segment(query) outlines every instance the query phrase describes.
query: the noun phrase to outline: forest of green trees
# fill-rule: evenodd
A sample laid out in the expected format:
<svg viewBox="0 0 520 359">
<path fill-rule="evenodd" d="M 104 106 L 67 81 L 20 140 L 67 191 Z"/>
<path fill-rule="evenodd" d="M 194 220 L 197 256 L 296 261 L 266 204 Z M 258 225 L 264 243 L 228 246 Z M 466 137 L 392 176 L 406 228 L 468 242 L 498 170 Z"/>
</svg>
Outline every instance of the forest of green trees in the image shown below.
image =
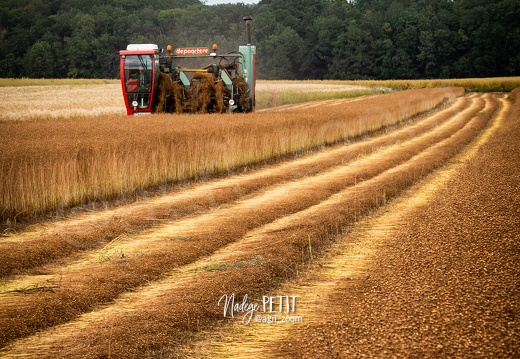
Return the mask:
<svg viewBox="0 0 520 359">
<path fill-rule="evenodd" d="M 253 43 L 257 46 L 258 78 L 264 79 L 394 79 L 491 77 L 520 75 L 520 0 L 262 0 L 256 5 L 206 5 L 203 0 L 0 0 L 0 77 L 63 78 L 118 78 L 118 51 L 125 48 L 128 43 L 155 43 L 162 47 L 170 44 L 174 47 L 219 45 L 220 52 L 235 50 L 246 41 L 245 28 L 242 17 L 250 14 L 253 18 Z"/>
</svg>

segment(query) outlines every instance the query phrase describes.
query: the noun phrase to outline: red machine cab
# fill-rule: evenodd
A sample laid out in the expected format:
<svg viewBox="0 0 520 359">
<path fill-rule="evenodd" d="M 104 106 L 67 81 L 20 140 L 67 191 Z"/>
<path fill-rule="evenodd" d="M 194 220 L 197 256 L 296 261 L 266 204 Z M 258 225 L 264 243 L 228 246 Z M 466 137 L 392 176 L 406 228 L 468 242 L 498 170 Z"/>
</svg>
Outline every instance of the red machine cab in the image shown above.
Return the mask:
<svg viewBox="0 0 520 359">
<path fill-rule="evenodd" d="M 129 44 L 126 50 L 120 51 L 120 74 L 123 94 L 128 115 L 148 114 L 152 112 L 153 100 L 155 93 L 156 85 L 159 79 L 159 50 L 157 45 L 153 44 Z"/>
</svg>

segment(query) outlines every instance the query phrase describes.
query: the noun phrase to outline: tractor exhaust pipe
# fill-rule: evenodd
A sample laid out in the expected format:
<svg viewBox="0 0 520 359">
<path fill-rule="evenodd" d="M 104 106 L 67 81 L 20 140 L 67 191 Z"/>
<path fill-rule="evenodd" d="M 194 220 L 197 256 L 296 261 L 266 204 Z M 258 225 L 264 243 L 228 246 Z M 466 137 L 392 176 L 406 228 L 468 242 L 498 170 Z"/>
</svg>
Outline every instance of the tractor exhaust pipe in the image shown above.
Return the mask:
<svg viewBox="0 0 520 359">
<path fill-rule="evenodd" d="M 242 18 L 246 23 L 246 29 L 247 45 L 251 45 L 252 42 L 251 37 L 251 25 L 252 17 L 250 16 L 246 16 Z"/>
</svg>

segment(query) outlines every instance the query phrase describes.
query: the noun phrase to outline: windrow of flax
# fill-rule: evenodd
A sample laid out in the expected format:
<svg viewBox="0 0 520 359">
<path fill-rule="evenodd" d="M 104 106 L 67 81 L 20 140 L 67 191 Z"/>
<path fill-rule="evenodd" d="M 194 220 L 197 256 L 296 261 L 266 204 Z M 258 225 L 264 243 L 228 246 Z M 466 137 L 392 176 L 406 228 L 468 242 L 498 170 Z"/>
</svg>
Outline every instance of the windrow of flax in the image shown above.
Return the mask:
<svg viewBox="0 0 520 359">
<path fill-rule="evenodd" d="M 0 131 L 4 140 L 0 144 L 0 213 L 3 220 L 19 216 L 27 216 L 77 205 L 94 199 L 101 200 L 127 194 L 135 190 L 170 182 L 188 180 L 225 172 L 243 166 L 349 139 L 392 125 L 435 107 L 444 101 L 464 94 L 464 88 L 436 88 L 412 90 L 376 96 L 354 101 L 332 102 L 323 105 L 279 112 L 265 112 L 249 114 L 189 115 L 163 114 L 136 118 L 117 116 L 78 117 L 65 120 L 51 119 L 47 121 L 0 123 Z"/>
</svg>

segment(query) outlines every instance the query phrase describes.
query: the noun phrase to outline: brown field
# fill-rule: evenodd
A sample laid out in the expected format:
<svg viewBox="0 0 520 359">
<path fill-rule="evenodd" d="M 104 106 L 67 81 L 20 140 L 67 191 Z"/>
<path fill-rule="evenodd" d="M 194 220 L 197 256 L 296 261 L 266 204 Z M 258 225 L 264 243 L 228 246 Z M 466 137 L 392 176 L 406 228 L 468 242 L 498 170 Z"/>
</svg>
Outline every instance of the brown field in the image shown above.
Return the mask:
<svg viewBox="0 0 520 359">
<path fill-rule="evenodd" d="M 0 130 L 9 140 L 2 143 L 0 200 L 5 231 L 0 240 L 0 356 L 5 357 L 229 358 L 362 357 L 512 357 L 519 351 L 519 246 L 520 94 L 465 93 L 462 88 L 416 89 L 355 99 L 326 100 L 269 109 L 248 115 L 157 115 L 136 119 L 117 114 L 62 114 L 55 118 L 0 122 Z M 262 312 L 262 296 L 272 296 L 275 301 L 293 295 L 297 307 L 277 302 L 271 314 Z M 236 296 L 235 316 L 223 310 L 222 297 Z M 260 305 L 253 314 L 238 304 Z M 37 223 L 19 226 L 13 221 L 33 219 Z M 276 314 L 276 323 L 266 322 Z"/>
</svg>

